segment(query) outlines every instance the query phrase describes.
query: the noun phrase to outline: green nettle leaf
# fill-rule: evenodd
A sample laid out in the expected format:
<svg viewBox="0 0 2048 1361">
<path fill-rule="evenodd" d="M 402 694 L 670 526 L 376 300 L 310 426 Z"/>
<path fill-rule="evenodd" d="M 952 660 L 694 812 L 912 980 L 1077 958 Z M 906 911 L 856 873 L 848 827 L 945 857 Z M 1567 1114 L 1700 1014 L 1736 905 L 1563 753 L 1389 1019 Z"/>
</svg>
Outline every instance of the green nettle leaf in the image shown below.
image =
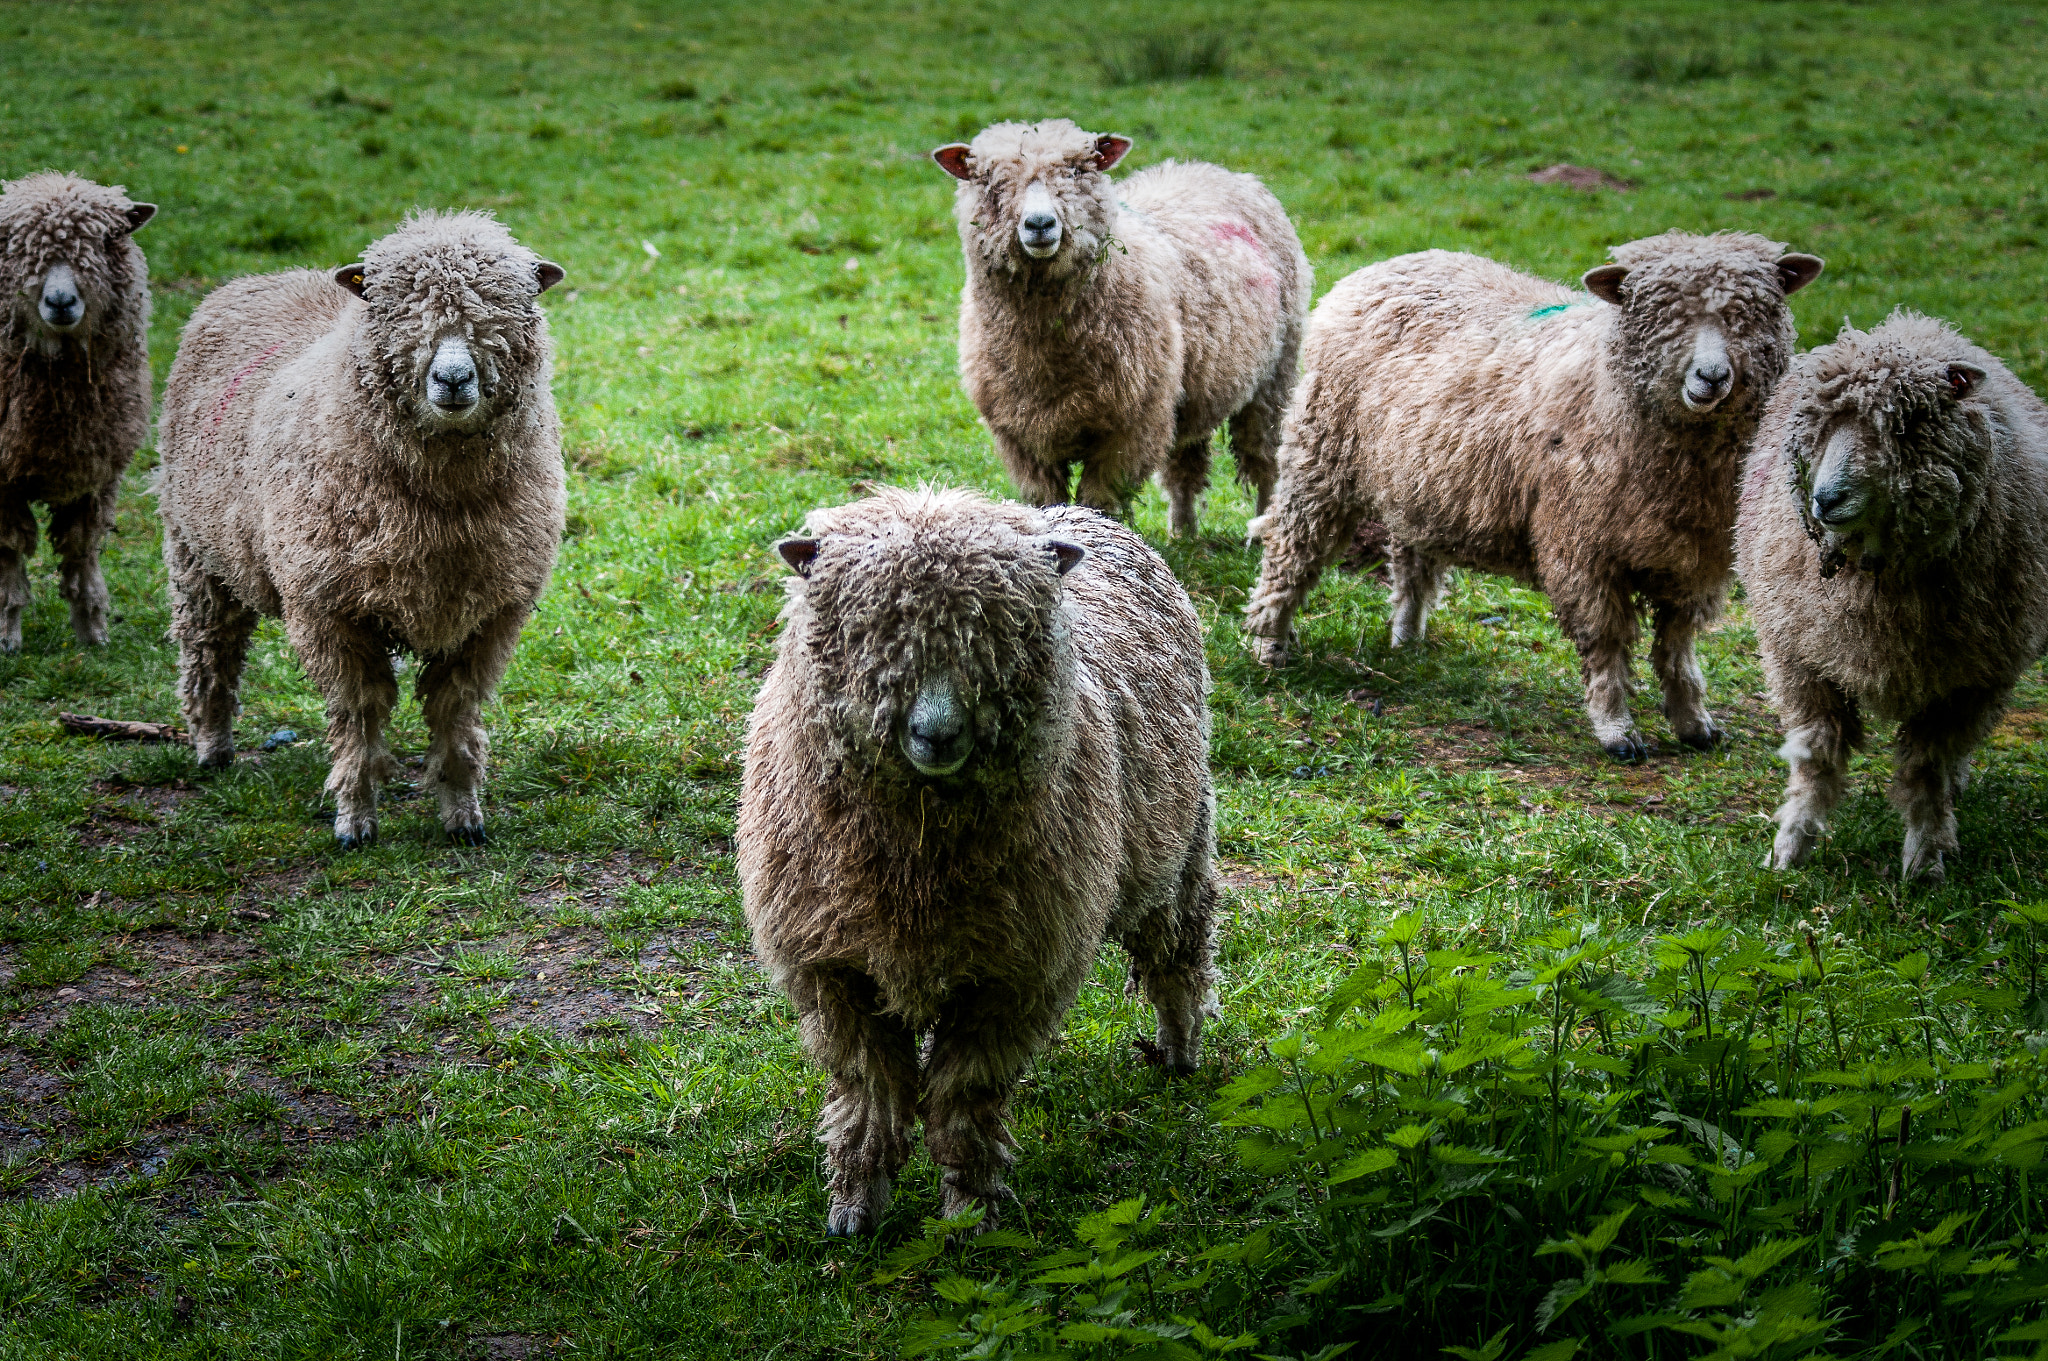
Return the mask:
<svg viewBox="0 0 2048 1361">
<path fill-rule="evenodd" d="M 1399 1154 L 1390 1148 L 1379 1148 L 1365 1151 L 1334 1165 L 1328 1179 L 1330 1185 L 1335 1185 L 1395 1167 L 1399 1162 Z"/>
<path fill-rule="evenodd" d="M 1435 1121 L 1427 1124 L 1407 1124 L 1386 1136 L 1388 1143 L 1404 1151 L 1411 1151 L 1427 1141 L 1436 1128 Z"/>
<path fill-rule="evenodd" d="M 1505 1352 L 1507 1336 L 1513 1329 L 1511 1324 L 1502 1328 L 1478 1348 L 1447 1346 L 1440 1350 L 1458 1358 L 1462 1361 L 1496 1361 Z"/>
</svg>

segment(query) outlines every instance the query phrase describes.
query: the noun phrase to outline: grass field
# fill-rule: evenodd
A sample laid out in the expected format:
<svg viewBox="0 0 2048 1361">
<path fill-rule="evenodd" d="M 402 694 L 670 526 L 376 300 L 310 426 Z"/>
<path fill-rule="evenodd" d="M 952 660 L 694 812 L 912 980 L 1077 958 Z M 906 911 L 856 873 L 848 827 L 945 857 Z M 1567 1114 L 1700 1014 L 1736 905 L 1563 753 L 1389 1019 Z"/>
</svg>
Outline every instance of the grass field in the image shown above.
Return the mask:
<svg viewBox="0 0 2048 1361">
<path fill-rule="evenodd" d="M 1136 138 L 1130 169 L 1173 155 L 1259 172 L 1291 210 L 1324 288 L 1373 259 L 1440 245 L 1573 279 L 1616 243 L 1673 227 L 1757 229 L 1829 261 L 1794 303 L 1806 347 L 1907 304 L 1950 319 L 2041 388 L 2048 17 L 2030 5 L 1690 4 L 807 5 L 574 1 L 473 5 L 0 2 L 0 176 L 70 168 L 162 205 L 139 239 L 152 263 L 158 380 L 195 302 L 239 273 L 346 262 L 416 205 L 489 207 L 569 277 L 550 295 L 572 513 L 555 580 L 488 719 L 496 749 L 487 850 L 446 846 L 428 799 L 394 786 L 380 844 L 339 853 L 322 813 L 321 709 L 274 624 L 255 643 L 232 771 L 201 774 L 186 752 L 64 738 L 56 711 L 174 721 L 174 664 L 146 450 L 130 476 L 107 566 L 119 621 L 104 652 L 76 648 L 44 556 L 22 653 L 0 666 L 0 1357 L 888 1357 L 934 1299 L 931 1271 L 872 1281 L 937 1207 L 937 1174 L 920 1155 L 875 1242 L 826 1242 L 813 1124 L 823 1086 L 747 950 L 730 845 L 743 721 L 774 642 L 779 536 L 865 479 L 1007 485 L 953 371 L 959 265 L 949 182 L 924 153 L 1001 118 L 1058 114 Z M 1453 947 L 1525 953 L 1556 929 L 1613 939 L 1614 977 L 1676 977 L 1655 942 L 1739 927 L 1731 980 L 1827 957 L 1922 1000 L 1834 1039 L 1836 1067 L 1928 1055 L 1869 1116 L 1870 1187 L 1902 1186 L 1910 1120 L 1933 1129 L 1966 1060 L 2013 1089 L 2000 1130 L 2043 1120 L 2023 934 L 1997 904 L 2036 899 L 2048 860 L 2048 689 L 2036 675 L 1979 761 L 1946 886 L 1903 889 L 1883 752 L 1859 759 L 1840 825 L 1804 874 L 1764 872 L 1778 739 L 1739 604 L 1703 647 L 1712 700 L 1734 740 L 1711 756 L 1680 751 L 1638 697 L 1659 754 L 1639 768 L 1607 764 L 1584 730 L 1575 660 L 1538 595 L 1493 578 L 1460 577 L 1425 649 L 1390 653 L 1382 588 L 1349 575 L 1312 597 L 1301 664 L 1272 676 L 1250 665 L 1235 624 L 1256 570 L 1239 494 L 1217 489 L 1199 542 L 1168 544 L 1156 489 L 1135 516 L 1190 589 L 1209 630 L 1226 897 L 1224 1012 L 1197 1077 L 1170 1083 L 1133 1056 L 1144 1023 L 1111 953 L 1018 1098 L 1015 1228 L 1065 1249 L 1080 1218 L 1137 1195 L 1175 1208 L 1158 1241 L 1178 1260 L 1265 1229 L 1336 1283 L 1304 1294 L 1241 1252 L 1227 1286 L 1190 1287 L 1191 1312 L 1280 1356 L 1351 1338 L 1362 1355 L 1559 1351 L 1507 1284 L 1446 1296 L 1345 1267 L 1344 1207 L 1274 1160 L 1243 1156 L 1213 1110 L 1347 979 L 1392 998 L 1412 942 L 1450 979 Z M 1753 1217 L 1737 1186 L 1719 1229 L 1665 1229 L 1630 1250 L 1742 1256 L 1758 1234 L 1798 1235 L 1817 1333 L 1754 1345 L 1688 1332 L 1586 1337 L 1600 1355 L 2024 1355 L 2032 1295 L 1914 1330 L 1856 1271 L 1894 1268 L 1856 1234 L 1936 1231 L 1912 1193 Z M 2017 1155 L 1941 1192 L 1968 1208 L 1966 1272 L 2042 1285 L 2048 1238 Z M 1668 1093 L 1724 1062 L 1715 1020 L 1751 1005 L 1702 971 L 1695 1020 L 1674 1022 Z M 1527 1253 L 1618 1209 L 1599 1193 L 1572 1223 L 1499 1238 L 1493 1275 L 1549 1282 L 1566 1256 Z M 1634 187 L 1591 193 L 1527 180 L 1554 161 L 1600 168 Z M 1733 1335 L 1794 1306 L 1775 1295 L 1729 1310 Z M 408 703 L 394 743 L 416 757 L 425 733 Z M 1069 1335 L 1104 1356 L 1166 1344 Z M 1592 1164 L 1558 1164 L 1537 1189 L 1547 1196 Z M 1912 1266 L 1931 1301 L 1949 1267 Z M 1697 1291 L 1668 1317 L 1705 1318 Z"/>
</svg>

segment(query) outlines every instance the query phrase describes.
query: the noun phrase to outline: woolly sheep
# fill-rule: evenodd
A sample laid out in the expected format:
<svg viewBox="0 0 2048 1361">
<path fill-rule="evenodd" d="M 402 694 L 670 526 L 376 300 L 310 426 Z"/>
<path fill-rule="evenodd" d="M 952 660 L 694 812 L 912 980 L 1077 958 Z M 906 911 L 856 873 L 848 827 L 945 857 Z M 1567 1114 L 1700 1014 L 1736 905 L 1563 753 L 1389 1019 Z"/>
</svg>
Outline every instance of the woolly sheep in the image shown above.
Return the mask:
<svg viewBox="0 0 2048 1361">
<path fill-rule="evenodd" d="M 1227 421 L 1238 474 L 1264 508 L 1272 492 L 1280 420 L 1295 380 L 1297 355 L 1312 285 L 1311 270 L 1284 209 L 1257 178 L 1208 164 L 1164 162 L 1114 185 L 1106 176 L 1132 146 L 1124 136 L 1090 134 L 1064 118 L 1032 124 L 1001 123 L 931 154 L 956 180 L 956 214 L 966 260 L 959 338 L 961 376 L 1013 481 L 1025 498 L 1043 506 L 1068 501 L 1072 464 L 1080 464 L 1079 501 L 1118 514 L 1146 477 L 1158 471 L 1170 500 L 1170 532 L 1190 536 L 1197 528 L 1197 499 L 1208 482 L 1211 432 Z"/>
<path fill-rule="evenodd" d="M 151 391 L 146 336 L 151 307 L 146 260 L 131 236 L 156 213 L 155 205 L 131 201 L 121 186 L 103 186 L 73 175 L 47 172 L 8 183 L 0 193 L 0 295 L 9 300 L 0 312 L 0 653 L 21 647 L 21 617 L 30 595 L 26 563 L 36 547 L 35 501 L 49 507 L 49 538 L 60 559 L 60 592 L 69 603 L 73 632 L 81 645 L 105 644 L 108 594 L 98 563 L 104 539 L 112 531 L 119 480 L 147 436 Z"/>
<path fill-rule="evenodd" d="M 1807 859 L 1826 818 L 1845 793 L 1847 754 L 1864 742 L 1863 708 L 1898 722 L 1891 799 L 1904 818 L 1903 875 L 1941 879 L 1943 852 L 1957 850 L 1954 802 L 1966 783 L 1969 755 L 1995 725 L 2018 679 L 2048 645 L 2048 408 L 1998 360 L 1937 320 L 1901 311 L 1868 333 L 1845 326 L 1835 341 L 1798 358 L 1771 401 L 1748 465 L 1737 526 L 1737 558 L 1771 693 L 1782 717 L 1791 771 L 1771 858 L 1774 868 L 1795 868 Z"/>
<path fill-rule="evenodd" d="M 1266 552 L 1244 626 L 1264 664 L 1286 660 L 1296 608 L 1363 519 L 1384 520 L 1392 545 L 1393 644 L 1419 641 L 1452 564 L 1505 574 L 1548 591 L 1560 627 L 1579 649 L 1594 736 L 1612 757 L 1639 761 L 1648 751 L 1628 711 L 1630 659 L 1641 604 L 1653 612 L 1652 662 L 1675 735 L 1689 746 L 1710 747 L 1721 734 L 1706 708 L 1693 637 L 1719 611 L 1730 575 L 1738 463 L 1769 391 L 1791 357 L 1795 335 L 1786 297 L 1820 274 L 1822 262 L 1751 234 L 1700 236 L 1675 231 L 1612 249 L 1614 262 L 1586 273 L 1587 296 L 1471 255 L 1432 251 L 1395 258 L 1352 274 L 1322 299 L 1310 324 L 1304 378 L 1289 414 L 1275 508 L 1251 526 Z"/>
<path fill-rule="evenodd" d="M 232 717 L 248 639 L 260 615 L 280 617 L 303 666 L 326 699 L 336 837 L 347 847 L 375 840 L 377 784 L 399 773 L 383 733 L 397 695 L 390 653 L 401 648 L 420 658 L 417 691 L 432 738 L 423 778 L 437 793 L 444 828 L 459 842 L 483 841 L 479 787 L 489 746 L 479 712 L 508 665 L 521 627 L 546 586 L 564 524 L 565 488 L 550 380 L 551 342 L 536 296 L 563 277 L 485 214 L 425 212 L 370 247 L 361 261 L 329 273 L 301 269 L 235 281 L 213 292 L 192 315 L 168 381 L 161 420 L 160 501 L 181 666 L 181 698 L 200 762 L 223 766 L 233 759 Z"/>
<path fill-rule="evenodd" d="M 1132 983 L 1156 1008 L 1159 1057 L 1175 1073 L 1195 1067 L 1204 1015 L 1212 1014 L 1213 820 L 1203 639 L 1191 603 L 1162 560 L 1129 530 L 1089 510 L 996 504 L 966 491 L 882 489 L 875 497 L 809 515 L 805 536 L 778 545 L 794 571 L 778 651 L 748 729 L 737 860 L 756 949 L 796 1008 L 806 1049 L 833 1077 L 820 1122 L 830 1173 L 829 1231 L 856 1235 L 876 1226 L 920 1112 L 932 1158 L 944 1168 L 944 1212 L 982 1203 L 992 1226 L 1012 1145 L 1004 1120 L 1021 1067 L 1050 1040 L 1109 935 L 1129 952 Z"/>
</svg>

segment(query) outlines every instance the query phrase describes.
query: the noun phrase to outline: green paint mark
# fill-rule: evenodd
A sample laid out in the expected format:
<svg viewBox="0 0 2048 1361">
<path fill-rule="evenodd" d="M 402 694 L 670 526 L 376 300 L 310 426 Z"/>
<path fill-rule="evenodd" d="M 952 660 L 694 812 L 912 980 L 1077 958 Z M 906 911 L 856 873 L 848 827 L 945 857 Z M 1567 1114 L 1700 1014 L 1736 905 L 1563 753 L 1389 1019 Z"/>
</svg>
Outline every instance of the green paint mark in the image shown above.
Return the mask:
<svg viewBox="0 0 2048 1361">
<path fill-rule="evenodd" d="M 1566 310 L 1573 304 L 1569 303 L 1559 303 L 1550 305 L 1533 310 L 1529 315 L 1531 320 L 1537 320 Z"/>
</svg>

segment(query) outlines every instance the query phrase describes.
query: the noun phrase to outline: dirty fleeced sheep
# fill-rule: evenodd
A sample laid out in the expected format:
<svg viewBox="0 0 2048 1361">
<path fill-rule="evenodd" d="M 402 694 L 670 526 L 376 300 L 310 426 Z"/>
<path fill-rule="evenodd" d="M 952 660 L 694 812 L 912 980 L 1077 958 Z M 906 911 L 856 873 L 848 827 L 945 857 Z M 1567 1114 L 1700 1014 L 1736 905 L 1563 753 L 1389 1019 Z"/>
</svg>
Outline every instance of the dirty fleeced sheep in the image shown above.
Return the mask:
<svg viewBox="0 0 2048 1361">
<path fill-rule="evenodd" d="M 1392 547 L 1393 644 L 1420 640 L 1451 565 L 1502 573 L 1547 591 L 1560 627 L 1579 650 L 1595 738 L 1615 758 L 1637 761 L 1648 752 L 1628 709 L 1630 657 L 1643 604 L 1655 621 L 1651 660 L 1675 736 L 1699 748 L 1719 740 L 1694 652 L 1694 635 L 1719 612 L 1729 578 L 1739 463 L 1770 389 L 1791 358 L 1795 336 L 1786 296 L 1819 275 L 1823 262 L 1750 234 L 1692 235 L 1676 231 L 1614 248 L 1614 262 L 1586 273 L 1587 296 L 1471 255 L 1432 251 L 1395 258 L 1350 275 L 1321 301 L 1310 324 L 1303 379 L 1289 414 L 1275 508 L 1251 527 L 1266 549 L 1244 628 L 1266 665 L 1286 660 L 1295 612 L 1323 569 L 1346 550 L 1360 521 L 1383 521 Z"/>
<path fill-rule="evenodd" d="M 1213 795 L 1208 766 L 1207 676 L 1197 615 L 1164 562 L 1133 533 L 1090 510 L 993 504 L 969 492 L 884 490 L 871 499 L 810 514 L 806 536 L 779 545 L 794 570 L 778 653 L 749 726 L 737 856 L 755 947 L 796 1007 L 806 1050 L 833 1075 L 821 1122 L 830 1174 L 829 1230 L 841 1235 L 875 1227 L 919 1116 L 943 1178 L 947 1214 L 979 1202 L 993 1224 L 1012 1145 L 1004 1119 L 1021 1067 L 1052 1038 L 1108 935 L 1129 952 L 1132 983 L 1157 1010 L 1157 1057 L 1172 1072 L 1192 1070 L 1212 997 Z"/>
<path fill-rule="evenodd" d="M 326 700 L 336 835 L 345 846 L 375 839 L 377 785 L 400 772 L 383 734 L 397 696 L 391 652 L 405 649 L 420 658 L 417 690 L 432 738 L 423 781 L 437 792 L 444 828 L 459 842 L 483 840 L 479 787 L 489 746 L 479 710 L 507 668 L 520 630 L 546 585 L 564 524 L 565 494 L 557 417 L 550 389 L 551 340 L 536 298 L 563 273 L 518 243 L 483 213 L 421 213 L 333 274 L 302 270 L 236 280 L 209 295 L 188 324 L 168 381 L 161 421 L 160 496 L 185 713 L 201 763 L 220 766 L 233 760 L 232 721 L 247 642 L 259 615 L 279 616 L 300 661 Z"/>
<path fill-rule="evenodd" d="M 2048 408 L 1998 360 L 1937 320 L 1900 312 L 1868 333 L 1846 327 L 1834 342 L 1800 357 L 1774 394 L 1750 458 L 1738 518 L 1737 556 L 1770 690 L 1783 722 L 1791 771 L 1771 859 L 1781 869 L 1804 863 L 1829 813 L 1845 794 L 1848 755 L 1864 741 L 1863 709 L 1898 722 L 1891 799 L 1904 817 L 1904 877 L 1941 878 L 1944 852 L 1957 850 L 1954 802 L 1966 783 L 1969 756 L 1996 723 L 2018 678 L 2048 646 Z"/>
<path fill-rule="evenodd" d="M 78 642 L 93 646 L 106 643 L 108 593 L 98 564 L 103 543 L 113 526 L 119 480 L 147 435 L 152 386 L 146 344 L 151 304 L 145 259 L 131 236 L 157 212 L 154 205 L 130 201 L 120 186 L 104 186 L 69 174 L 43 173 L 6 184 L 0 195 L 0 366 L 0 652 L 18 651 L 29 586 L 27 564 L 38 539 L 33 503 L 49 507 L 49 538 L 60 559 L 60 585 Z"/>
<path fill-rule="evenodd" d="M 959 333 L 960 372 L 1013 481 L 1026 499 L 1045 506 L 1069 500 L 1073 465 L 1080 465 L 1078 501 L 1119 514 L 1145 478 L 1158 471 L 1170 501 L 1170 531 L 1178 537 L 1196 532 L 1198 498 L 1208 482 L 1211 435 L 1227 421 L 1238 474 L 1264 508 L 1273 487 L 1280 424 L 1296 375 L 1298 349 L 1312 287 L 1311 270 L 1284 209 L 1256 178 L 1207 164 L 1164 162 L 1114 184 L 1106 176 L 1132 146 L 1126 137 L 1088 133 L 1066 119 L 993 125 L 969 143 L 939 147 L 933 158 L 957 179 L 956 214 L 966 260 Z"/>
</svg>

